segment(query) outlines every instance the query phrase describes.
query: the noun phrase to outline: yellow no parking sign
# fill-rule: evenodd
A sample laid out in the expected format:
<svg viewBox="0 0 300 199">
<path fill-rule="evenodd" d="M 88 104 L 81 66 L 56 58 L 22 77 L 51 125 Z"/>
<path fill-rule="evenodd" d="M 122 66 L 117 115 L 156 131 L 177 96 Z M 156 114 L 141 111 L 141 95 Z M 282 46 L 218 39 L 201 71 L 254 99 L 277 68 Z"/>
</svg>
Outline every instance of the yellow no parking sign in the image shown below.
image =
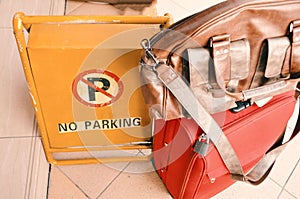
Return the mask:
<svg viewBox="0 0 300 199">
<path fill-rule="evenodd" d="M 17 43 L 37 118 L 47 159 L 52 164 L 75 164 L 122 161 L 129 161 L 143 158 L 126 156 L 118 157 L 93 156 L 93 152 L 100 152 L 104 150 L 132 150 L 150 148 L 151 144 L 150 120 L 147 108 L 142 97 L 138 68 L 141 51 L 140 42 L 143 38 L 149 38 L 160 31 L 158 24 L 165 26 L 170 24 L 170 17 L 118 16 L 26 16 L 22 13 L 16 13 L 14 20 L 14 31 Z M 24 33 L 24 28 L 29 33 L 27 42 Z"/>
</svg>

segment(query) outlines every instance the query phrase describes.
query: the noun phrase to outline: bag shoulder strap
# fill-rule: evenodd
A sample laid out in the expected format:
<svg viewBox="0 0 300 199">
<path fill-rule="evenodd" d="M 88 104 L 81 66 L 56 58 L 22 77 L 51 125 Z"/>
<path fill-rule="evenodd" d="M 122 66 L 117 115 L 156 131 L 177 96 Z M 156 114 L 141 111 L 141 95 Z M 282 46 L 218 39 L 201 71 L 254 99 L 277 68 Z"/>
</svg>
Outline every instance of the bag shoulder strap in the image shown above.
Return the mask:
<svg viewBox="0 0 300 199">
<path fill-rule="evenodd" d="M 208 137 L 213 143 L 217 149 L 223 161 L 230 173 L 232 179 L 240 181 L 248 182 L 252 184 L 258 184 L 264 180 L 267 176 L 274 164 L 276 159 L 282 150 L 284 149 L 288 142 L 285 143 L 268 152 L 248 174 L 244 174 L 242 167 L 238 158 L 232 146 L 220 127 L 212 117 L 201 104 L 197 99 L 192 92 L 189 87 L 177 72 L 171 67 L 167 65 L 162 63 L 156 62 L 155 67 L 153 68 L 156 73 L 158 78 L 168 89 L 177 99 L 189 114 L 202 129 L 206 133 Z"/>
</svg>

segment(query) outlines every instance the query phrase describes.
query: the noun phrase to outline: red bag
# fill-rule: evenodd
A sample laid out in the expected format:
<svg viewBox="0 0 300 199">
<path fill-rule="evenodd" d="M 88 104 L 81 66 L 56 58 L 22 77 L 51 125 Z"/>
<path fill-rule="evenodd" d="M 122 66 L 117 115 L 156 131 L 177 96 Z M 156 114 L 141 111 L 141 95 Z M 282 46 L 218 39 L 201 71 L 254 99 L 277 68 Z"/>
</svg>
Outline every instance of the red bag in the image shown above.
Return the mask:
<svg viewBox="0 0 300 199">
<path fill-rule="evenodd" d="M 231 179 L 228 171 L 215 147 L 210 146 L 211 148 L 206 156 L 202 157 L 198 154 L 194 152 L 194 144 L 202 132 L 198 125 L 191 119 L 182 118 L 168 121 L 158 120 L 154 121 L 154 147 L 153 145 L 154 164 L 159 175 L 171 194 L 175 198 L 209 198 L 236 182 Z M 246 172 L 256 164 L 272 146 L 281 135 L 294 108 L 295 103 L 294 92 L 289 92 L 275 97 L 262 108 L 254 105 L 238 113 L 229 112 L 214 114 L 215 120 L 221 125 L 223 130 L 233 147 L 241 163 L 243 168 Z"/>
<path fill-rule="evenodd" d="M 299 80 L 300 76 L 300 0 L 229 0 L 188 17 L 174 24 L 168 30 L 163 30 L 149 40 L 145 39 L 141 43 L 146 52 L 142 55 L 140 72 L 143 84 L 143 94 L 146 102 L 154 119 L 154 137 L 153 142 L 154 164 L 163 181 L 172 195 L 176 198 L 208 198 L 219 192 L 237 180 L 254 184 L 258 184 L 266 178 L 272 167 L 277 157 L 288 142 L 292 138 L 300 131 L 297 113 L 289 120 L 295 104 L 294 91 Z M 258 107 L 261 101 L 274 97 L 266 105 Z M 297 129 L 293 131 L 295 125 Z"/>
</svg>

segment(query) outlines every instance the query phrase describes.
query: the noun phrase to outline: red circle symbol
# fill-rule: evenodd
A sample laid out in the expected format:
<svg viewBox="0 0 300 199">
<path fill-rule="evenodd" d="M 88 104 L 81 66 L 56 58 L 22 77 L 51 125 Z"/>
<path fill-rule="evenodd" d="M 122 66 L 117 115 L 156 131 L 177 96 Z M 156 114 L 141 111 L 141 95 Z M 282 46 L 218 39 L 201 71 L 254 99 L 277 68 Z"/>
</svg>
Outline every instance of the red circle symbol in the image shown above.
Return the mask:
<svg viewBox="0 0 300 199">
<path fill-rule="evenodd" d="M 85 71 L 76 76 L 73 82 L 72 87 L 73 94 L 76 99 L 80 102 L 88 106 L 93 107 L 103 107 L 111 104 L 120 98 L 123 92 L 123 84 L 119 77 L 113 73 L 109 71 L 100 69 L 93 69 L 91 70 Z"/>
</svg>

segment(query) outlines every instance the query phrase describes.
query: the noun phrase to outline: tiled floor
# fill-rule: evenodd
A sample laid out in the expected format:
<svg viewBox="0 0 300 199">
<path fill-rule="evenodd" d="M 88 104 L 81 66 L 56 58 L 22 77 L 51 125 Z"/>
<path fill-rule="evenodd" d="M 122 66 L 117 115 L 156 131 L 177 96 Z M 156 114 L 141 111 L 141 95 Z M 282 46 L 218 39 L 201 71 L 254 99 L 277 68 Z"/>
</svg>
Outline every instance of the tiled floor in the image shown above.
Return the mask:
<svg viewBox="0 0 300 199">
<path fill-rule="evenodd" d="M 145 8 L 140 5 L 130 6 L 118 6 L 113 8 L 105 4 L 108 8 L 99 12 L 94 3 L 83 4 L 80 2 L 60 0 L 25 0 L 21 1 L 13 0 L 0 0 L 0 14 L 1 18 L 0 27 L 0 77 L 1 81 L 0 88 L 1 95 L 0 100 L 0 162 L 0 199 L 38 198 L 63 199 L 73 198 L 77 199 L 96 198 L 127 198 L 143 198 L 148 199 L 153 198 L 166 199 L 171 197 L 155 172 L 150 162 L 102 164 L 67 166 L 51 166 L 46 162 L 34 114 L 13 35 L 11 22 L 13 14 L 18 10 L 33 15 L 45 15 L 82 14 L 83 6 L 86 14 L 111 14 L 116 15 L 129 14 L 141 14 L 152 15 L 156 10 L 152 7 Z M 300 198 L 300 137 L 297 137 L 283 152 L 267 180 L 259 186 L 255 187 L 242 183 L 238 183 L 214 197 L 219 199 L 230 198 L 243 199 L 250 198 L 291 199 Z M 158 15 L 168 12 L 174 16 L 175 21 L 198 10 L 203 9 L 218 1 L 198 1 L 196 7 L 192 0 L 181 1 L 169 0 L 157 0 L 157 10 Z"/>
</svg>

